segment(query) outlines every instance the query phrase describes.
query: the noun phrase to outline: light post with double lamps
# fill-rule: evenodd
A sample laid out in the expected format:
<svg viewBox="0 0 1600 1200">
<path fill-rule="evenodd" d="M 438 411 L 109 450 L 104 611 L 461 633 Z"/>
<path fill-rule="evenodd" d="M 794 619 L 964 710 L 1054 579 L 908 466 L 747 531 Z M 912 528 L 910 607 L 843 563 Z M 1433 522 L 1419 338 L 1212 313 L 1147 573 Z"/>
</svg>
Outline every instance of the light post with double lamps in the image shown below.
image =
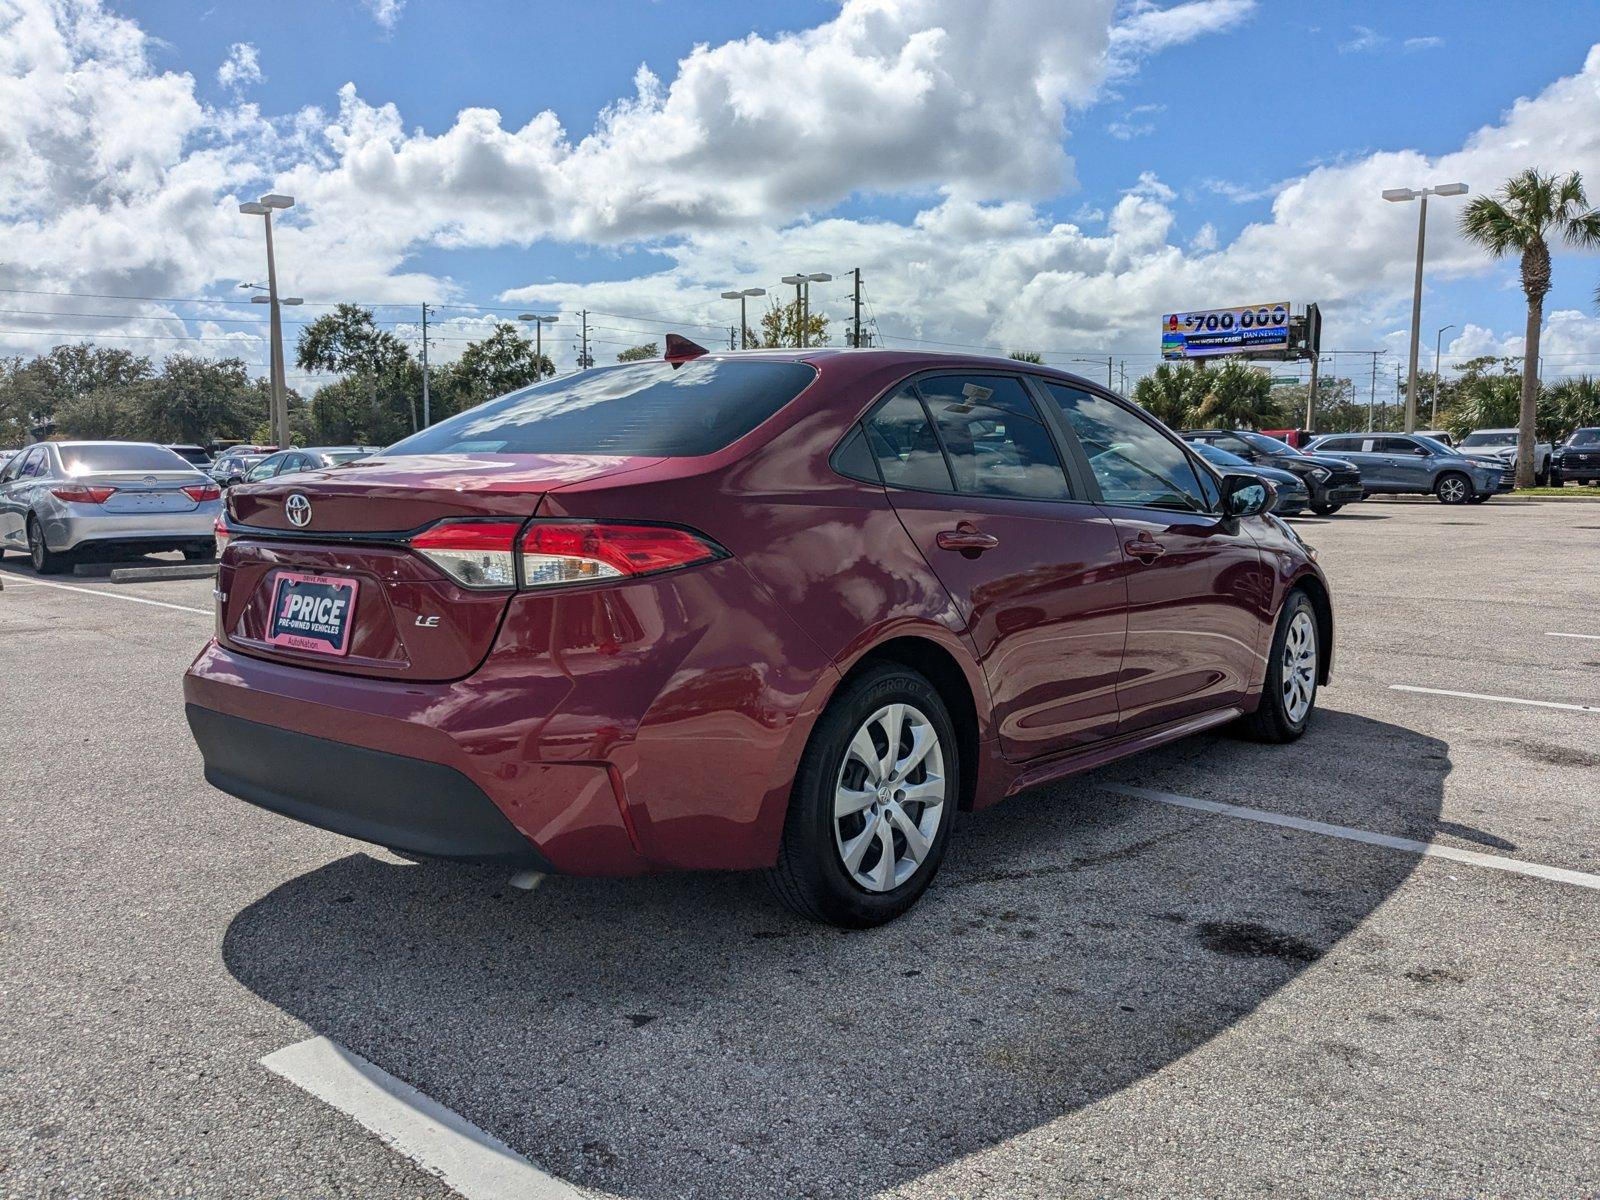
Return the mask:
<svg viewBox="0 0 1600 1200">
<path fill-rule="evenodd" d="M 781 282 L 795 286 L 797 297 L 797 346 L 803 348 L 807 345 L 809 309 L 809 284 L 813 282 L 824 282 L 831 281 L 833 277 L 827 273 L 812 273 L 808 274 L 798 274 L 782 277 Z"/>
<path fill-rule="evenodd" d="M 283 356 L 280 302 L 277 292 L 272 227 L 272 210 L 286 210 L 294 205 L 293 197 L 272 193 L 261 196 L 257 201 L 240 204 L 239 211 L 245 215 L 262 216 L 264 220 L 268 274 L 267 297 L 252 297 L 252 302 L 270 304 L 270 332 L 271 347 L 269 388 L 271 397 L 271 422 L 274 442 L 281 448 L 288 448 L 290 441 Z M 293 298 L 285 303 L 300 304 L 300 298 Z"/>
<path fill-rule="evenodd" d="M 1453 323 L 1440 328 L 1436 334 L 1435 379 L 1432 395 L 1432 403 L 1430 424 L 1433 429 L 1438 430 L 1438 406 L 1441 377 L 1440 373 L 1441 369 L 1442 334 L 1454 328 Z"/>
<path fill-rule="evenodd" d="M 518 316 L 518 321 L 534 323 L 536 339 L 536 361 L 539 377 L 543 378 L 542 369 L 544 360 L 542 353 L 542 329 L 544 325 L 556 323 L 559 319 L 557 315 L 551 314 L 522 313 Z"/>
<path fill-rule="evenodd" d="M 1469 189 L 1465 183 L 1452 183 L 1419 189 L 1387 189 L 1382 192 L 1382 198 L 1391 202 L 1421 201 L 1418 230 L 1409 359 L 1409 369 L 1404 422 L 1404 432 L 1415 432 L 1416 394 L 1420 331 L 1420 313 L 1422 289 L 1427 207 L 1428 196 L 1456 196 L 1466 194 Z"/>
<path fill-rule="evenodd" d="M 741 290 L 732 290 L 721 293 L 721 298 L 728 299 L 738 299 L 740 306 L 740 324 L 739 345 L 741 349 L 751 348 L 746 317 L 746 302 L 748 297 L 766 295 L 766 289 L 758 287 L 751 287 Z"/>
</svg>

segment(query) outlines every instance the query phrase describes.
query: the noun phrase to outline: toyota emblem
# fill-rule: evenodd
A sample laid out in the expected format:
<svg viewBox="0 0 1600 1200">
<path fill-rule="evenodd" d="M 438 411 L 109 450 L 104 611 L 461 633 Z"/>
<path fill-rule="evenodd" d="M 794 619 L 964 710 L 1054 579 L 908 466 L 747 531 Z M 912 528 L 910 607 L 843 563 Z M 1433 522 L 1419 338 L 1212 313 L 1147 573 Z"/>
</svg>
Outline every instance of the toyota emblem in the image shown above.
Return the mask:
<svg viewBox="0 0 1600 1200">
<path fill-rule="evenodd" d="M 296 492 L 289 495 L 285 502 L 285 513 L 291 524 L 298 528 L 303 528 L 311 524 L 312 510 L 310 501 L 304 494 Z"/>
</svg>

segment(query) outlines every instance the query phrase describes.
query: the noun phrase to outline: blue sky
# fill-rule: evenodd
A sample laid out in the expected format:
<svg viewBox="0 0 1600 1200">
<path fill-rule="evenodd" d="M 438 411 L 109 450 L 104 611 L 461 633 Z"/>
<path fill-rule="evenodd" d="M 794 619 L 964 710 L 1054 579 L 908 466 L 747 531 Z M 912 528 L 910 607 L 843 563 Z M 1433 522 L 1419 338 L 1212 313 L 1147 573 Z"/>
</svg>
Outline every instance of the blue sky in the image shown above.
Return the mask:
<svg viewBox="0 0 1600 1200">
<path fill-rule="evenodd" d="M 621 0 L 448 4 L 433 0 L 285 0 L 265 6 L 72 2 L 79 19 L 115 23 L 139 40 L 133 74 L 168 98 L 186 85 L 194 106 L 159 168 L 169 184 L 205 168 L 211 193 L 184 240 L 215 240 L 187 258 L 170 241 L 116 274 L 101 264 L 64 262 L 38 274 L 58 283 L 95 278 L 97 290 L 220 296 L 249 265 L 249 238 L 227 223 L 231 203 L 259 188 L 295 186 L 303 201 L 285 221 L 284 269 L 311 298 L 406 299 L 680 314 L 687 322 L 725 319 L 713 289 L 774 273 L 799 250 L 835 269 L 865 264 L 881 332 L 1003 345 L 1019 341 L 1128 356 L 1136 372 L 1154 362 L 1152 312 L 1277 297 L 1328 302 L 1336 344 L 1393 346 L 1409 318 L 1410 215 L 1380 212 L 1363 164 L 1393 162 L 1385 187 L 1435 181 L 1483 162 L 1474 192 L 1493 185 L 1519 134 L 1504 131 L 1493 153 L 1476 152 L 1474 131 L 1500 126 L 1509 107 L 1583 71 L 1596 25 L 1593 3 L 1541 2 L 1533 36 L 1526 8 L 1498 3 L 1276 5 L 1224 0 L 1171 4 L 1071 1 L 1023 15 L 1057 40 L 1011 62 L 1003 46 L 970 55 L 959 43 L 981 40 L 971 12 L 930 0 L 881 0 L 898 22 L 894 35 L 793 48 L 844 23 L 839 5 Z M 815 195 L 790 201 L 773 163 L 751 163 L 736 114 L 716 110 L 716 88 L 686 102 L 678 87 L 686 58 L 718 82 L 768 89 L 775 74 L 835 80 L 842 95 L 858 78 L 830 75 L 830 54 L 862 54 L 869 75 L 916 41 L 918 20 L 945 37 L 936 89 L 899 117 L 818 97 L 815 130 L 789 124 L 800 180 L 826 176 Z M 1434 206 L 1441 266 L 1430 277 L 1423 326 L 1477 327 L 1458 351 L 1517 350 L 1522 308 L 1511 267 L 1494 269 L 1449 247 L 1457 200 Z M 551 191 L 549 210 L 518 221 L 516 189 L 544 177 L 517 154 L 569 153 L 614 106 L 635 96 L 641 64 L 656 80 L 634 142 L 612 135 L 581 185 Z M 677 208 L 715 213 L 719 221 L 612 222 L 572 216 L 631 202 L 684 175 L 672 160 L 652 168 L 651 138 L 688 127 L 708 141 Z M 1364 259 L 1343 271 L 1338 213 L 1297 222 L 1273 206 L 1294 186 L 1346 190 Z M 399 189 L 362 244 L 366 187 L 397 172 L 428 180 L 427 211 L 408 226 Z M 1595 257 L 1563 255 L 1547 308 L 1594 316 Z M 1553 147 L 1542 137 L 1522 147 L 1523 164 L 1600 173 L 1590 138 Z M 873 170 L 905 122 L 907 142 L 928 146 L 929 170 L 897 187 Z M 1575 365 L 1600 369 L 1600 333 L 1569 319 L 1562 350 Z M 1550 106 L 1546 121 L 1593 121 L 1580 89 Z M 503 144 L 544 112 L 561 127 L 503 155 Z M 1176 19 L 1132 48 L 1117 35 L 1165 9 Z M 217 68 L 242 45 L 260 70 L 225 85 Z M 451 142 L 469 108 L 494 109 L 499 124 Z M 1021 118 L 972 123 L 962 114 L 971 99 Z M 1035 101 L 1056 73 L 1070 77 L 1059 105 Z M 1010 274 L 978 283 L 988 260 L 1017 258 Z M 948 224 L 978 255 L 949 261 Z M 1051 181 L 1058 151 L 1071 157 L 1071 183 Z M 731 213 L 723 220 L 717 173 L 728 173 Z M 938 87 L 964 92 L 942 116 Z M 1076 238 L 1048 236 L 1057 222 L 1078 226 Z M 83 211 L 107 203 L 86 184 Z M 172 314 L 196 331 L 198 307 Z M 728 50 L 741 41 L 760 46 L 761 56 Z M 371 135 L 389 105 L 393 126 Z M 337 119 L 342 142 L 321 135 Z M 836 291 L 818 301 L 843 312 Z M 946 155 L 952 136 L 972 145 Z"/>
</svg>

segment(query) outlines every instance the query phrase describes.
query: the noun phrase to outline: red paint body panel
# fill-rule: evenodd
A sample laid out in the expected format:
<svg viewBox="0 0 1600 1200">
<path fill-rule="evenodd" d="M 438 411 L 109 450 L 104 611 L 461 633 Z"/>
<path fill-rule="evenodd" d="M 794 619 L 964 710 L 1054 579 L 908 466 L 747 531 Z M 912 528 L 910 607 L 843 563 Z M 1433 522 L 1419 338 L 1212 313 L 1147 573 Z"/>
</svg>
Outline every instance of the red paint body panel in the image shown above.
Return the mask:
<svg viewBox="0 0 1600 1200">
<path fill-rule="evenodd" d="M 454 768 L 473 782 L 558 871 L 616 876 L 661 868 L 761 868 L 775 859 L 794 772 L 816 720 L 845 675 L 877 646 L 911 637 L 955 667 L 974 717 L 975 761 L 964 763 L 975 808 L 1024 785 L 1116 757 L 1250 708 L 1260 692 L 1271 625 L 1288 588 L 1303 580 L 1327 588 L 1299 543 L 1268 521 L 1183 520 L 1089 504 L 905 493 L 843 477 L 828 464 L 831 452 L 876 398 L 917 370 L 994 365 L 970 356 L 820 351 L 799 355 L 818 369 L 817 379 L 780 412 L 720 452 L 696 458 L 477 455 L 379 459 L 230 492 L 235 528 L 219 576 L 218 640 L 201 652 L 184 681 L 188 702 L 248 720 Z M 644 578 L 513 592 L 467 589 L 389 535 L 443 519 L 539 517 L 681 524 L 714 540 L 730 557 Z M 361 586 L 348 657 L 335 660 L 265 644 L 266 597 L 280 570 L 353 576 Z M 937 534 L 965 520 L 1000 540 L 978 555 L 937 549 Z M 1145 528 L 1162 536 L 1170 552 L 1153 567 L 1128 557 L 1121 544 Z M 293 491 L 309 496 L 323 537 L 289 527 L 283 501 Z"/>
</svg>

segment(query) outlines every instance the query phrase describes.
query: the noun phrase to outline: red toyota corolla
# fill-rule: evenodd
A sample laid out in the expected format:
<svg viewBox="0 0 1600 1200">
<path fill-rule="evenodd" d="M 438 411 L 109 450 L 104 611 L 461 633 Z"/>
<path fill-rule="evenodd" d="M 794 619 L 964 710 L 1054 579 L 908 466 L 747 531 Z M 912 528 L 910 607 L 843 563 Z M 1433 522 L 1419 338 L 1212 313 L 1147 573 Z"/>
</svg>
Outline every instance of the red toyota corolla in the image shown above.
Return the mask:
<svg viewBox="0 0 1600 1200">
<path fill-rule="evenodd" d="M 804 915 L 853 927 L 885 922 L 911 906 L 939 869 L 956 809 L 980 809 L 1020 790 L 1232 720 L 1262 739 L 1287 742 L 1304 732 L 1331 662 L 1332 616 L 1327 582 L 1298 536 L 1265 512 L 1272 494 L 1254 475 L 1222 475 L 1138 408 L 1073 375 L 1005 360 L 876 350 L 710 353 L 669 338 L 669 359 L 598 369 L 543 382 L 451 418 L 363 462 L 230 491 L 216 634 L 185 677 L 188 717 L 213 785 L 267 809 L 407 853 L 587 875 L 707 868 L 766 869 L 778 895 Z"/>
</svg>

